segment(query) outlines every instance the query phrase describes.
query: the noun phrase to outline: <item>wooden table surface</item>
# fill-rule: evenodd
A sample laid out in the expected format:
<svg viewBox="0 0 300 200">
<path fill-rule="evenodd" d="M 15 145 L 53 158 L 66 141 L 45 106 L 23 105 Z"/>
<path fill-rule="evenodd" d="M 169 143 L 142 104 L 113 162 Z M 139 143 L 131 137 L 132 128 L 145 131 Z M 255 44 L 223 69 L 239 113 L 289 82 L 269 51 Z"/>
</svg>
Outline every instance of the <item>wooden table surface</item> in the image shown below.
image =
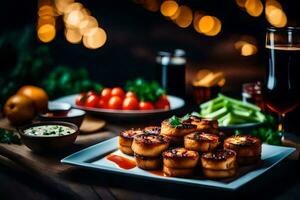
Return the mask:
<svg viewBox="0 0 300 200">
<path fill-rule="evenodd" d="M 92 134 L 83 134 L 79 135 L 73 148 L 66 152 L 62 152 L 58 155 L 52 155 L 38 154 L 34 153 L 24 145 L 4 144 L 0 144 L 0 199 L 87 199 L 92 200 L 97 199 L 180 199 L 195 198 L 196 195 L 200 198 L 207 196 L 213 199 L 238 197 L 249 198 L 255 198 L 258 194 L 262 197 L 269 199 L 275 198 L 292 199 L 300 199 L 300 169 L 298 161 L 294 161 L 286 160 L 275 168 L 270 172 L 255 180 L 235 192 L 227 192 L 218 190 L 208 189 L 149 181 L 141 179 L 114 175 L 101 172 L 82 169 L 60 163 L 61 158 L 86 147 L 97 143 L 117 135 L 119 131 L 133 125 L 123 124 L 121 125 L 108 125 L 100 131 Z M 10 129 L 11 127 L 5 119 L 0 119 L 0 127 Z M 136 126 L 144 126 L 141 124 Z"/>
</svg>

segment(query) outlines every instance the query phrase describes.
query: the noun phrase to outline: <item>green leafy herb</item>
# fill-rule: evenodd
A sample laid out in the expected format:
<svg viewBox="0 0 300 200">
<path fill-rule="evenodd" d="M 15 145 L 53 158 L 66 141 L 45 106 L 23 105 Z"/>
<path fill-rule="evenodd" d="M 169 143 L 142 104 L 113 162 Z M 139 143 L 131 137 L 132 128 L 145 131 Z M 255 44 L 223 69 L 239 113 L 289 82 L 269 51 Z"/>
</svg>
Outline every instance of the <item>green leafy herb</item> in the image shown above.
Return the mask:
<svg viewBox="0 0 300 200">
<path fill-rule="evenodd" d="M 15 144 L 21 144 L 21 142 L 19 136 L 18 136 L 11 131 L 3 130 L 5 129 L 0 129 L 0 143 Z"/>
<path fill-rule="evenodd" d="M 103 88 L 104 87 L 100 84 L 90 80 L 89 77 L 88 71 L 84 68 L 74 69 L 64 66 L 58 66 L 52 71 L 50 73 L 43 83 L 43 85 L 50 97 L 54 98 L 55 97 L 61 96 L 78 93 L 85 92 L 89 92 L 87 91 L 92 90 L 96 92 L 101 92 Z"/>
<path fill-rule="evenodd" d="M 173 117 L 169 118 L 169 122 L 172 126 L 176 128 L 182 125 L 182 122 L 180 118 L 175 116 L 176 115 L 172 116 Z"/>
<path fill-rule="evenodd" d="M 138 78 L 138 79 L 131 81 L 127 81 L 125 85 L 125 90 L 127 91 L 131 91 L 135 93 L 140 101 L 145 101 L 156 102 L 161 96 L 165 94 L 165 92 L 156 81 L 151 81 L 149 82 L 141 78 Z"/>
</svg>

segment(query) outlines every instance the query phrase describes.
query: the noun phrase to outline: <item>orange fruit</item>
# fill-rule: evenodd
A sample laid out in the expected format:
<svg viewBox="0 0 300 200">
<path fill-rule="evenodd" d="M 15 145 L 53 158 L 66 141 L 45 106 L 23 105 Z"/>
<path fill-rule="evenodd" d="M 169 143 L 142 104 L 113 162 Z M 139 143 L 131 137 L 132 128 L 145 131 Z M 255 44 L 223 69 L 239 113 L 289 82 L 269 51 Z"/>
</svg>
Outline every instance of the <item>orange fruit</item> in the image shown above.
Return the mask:
<svg viewBox="0 0 300 200">
<path fill-rule="evenodd" d="M 48 106 L 48 100 L 49 98 L 46 92 L 41 88 L 35 86 L 29 85 L 25 85 L 27 86 L 23 86 L 18 90 L 17 94 L 21 94 L 28 97 L 28 98 L 32 99 L 35 105 L 36 111 L 39 112 L 44 112 L 47 110 Z"/>
<path fill-rule="evenodd" d="M 7 100 L 7 101 L 4 106 L 4 114 L 13 125 L 18 125 L 31 121 L 35 116 L 35 106 L 33 100 L 23 95 L 17 94 L 12 96 Z"/>
</svg>

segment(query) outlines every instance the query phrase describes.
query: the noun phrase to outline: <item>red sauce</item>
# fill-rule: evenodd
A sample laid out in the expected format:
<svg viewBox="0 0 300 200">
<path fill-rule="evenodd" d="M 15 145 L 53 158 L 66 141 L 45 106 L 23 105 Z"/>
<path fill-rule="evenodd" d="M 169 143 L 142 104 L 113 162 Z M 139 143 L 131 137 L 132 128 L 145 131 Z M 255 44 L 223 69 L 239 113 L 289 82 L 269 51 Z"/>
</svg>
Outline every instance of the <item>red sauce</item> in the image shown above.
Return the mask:
<svg viewBox="0 0 300 200">
<path fill-rule="evenodd" d="M 151 172 L 149 173 L 159 176 L 166 176 L 163 172 L 162 170 L 152 170 L 147 172 Z"/>
<path fill-rule="evenodd" d="M 108 155 L 106 158 L 111 161 L 117 164 L 120 168 L 128 170 L 133 168 L 137 166 L 136 165 L 135 161 L 125 158 L 121 156 L 110 154 L 112 155 Z"/>
</svg>

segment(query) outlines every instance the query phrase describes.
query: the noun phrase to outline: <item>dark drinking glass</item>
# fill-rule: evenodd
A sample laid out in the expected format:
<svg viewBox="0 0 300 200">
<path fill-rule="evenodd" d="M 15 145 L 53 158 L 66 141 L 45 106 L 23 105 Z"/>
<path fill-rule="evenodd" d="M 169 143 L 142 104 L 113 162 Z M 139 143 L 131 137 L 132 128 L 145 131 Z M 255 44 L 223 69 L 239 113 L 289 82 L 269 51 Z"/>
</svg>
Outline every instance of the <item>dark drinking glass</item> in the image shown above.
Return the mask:
<svg viewBox="0 0 300 200">
<path fill-rule="evenodd" d="M 263 94 L 265 103 L 272 111 L 276 112 L 279 116 L 279 121 L 278 130 L 284 133 L 283 120 L 286 114 L 291 111 L 297 107 L 299 103 L 300 85 L 300 28 L 290 27 L 286 28 L 268 28 L 266 35 L 266 48 L 268 56 L 268 60 L 267 77 Z"/>
<path fill-rule="evenodd" d="M 161 84 L 162 88 L 166 90 L 167 94 L 178 96 L 184 98 L 185 96 L 185 72 L 186 66 L 185 68 L 186 62 L 185 53 L 183 50 L 177 49 L 173 52 L 175 53 L 165 52 L 159 52 L 157 57 L 156 64 L 157 62 L 156 71 L 156 77 L 160 84 Z"/>
</svg>

